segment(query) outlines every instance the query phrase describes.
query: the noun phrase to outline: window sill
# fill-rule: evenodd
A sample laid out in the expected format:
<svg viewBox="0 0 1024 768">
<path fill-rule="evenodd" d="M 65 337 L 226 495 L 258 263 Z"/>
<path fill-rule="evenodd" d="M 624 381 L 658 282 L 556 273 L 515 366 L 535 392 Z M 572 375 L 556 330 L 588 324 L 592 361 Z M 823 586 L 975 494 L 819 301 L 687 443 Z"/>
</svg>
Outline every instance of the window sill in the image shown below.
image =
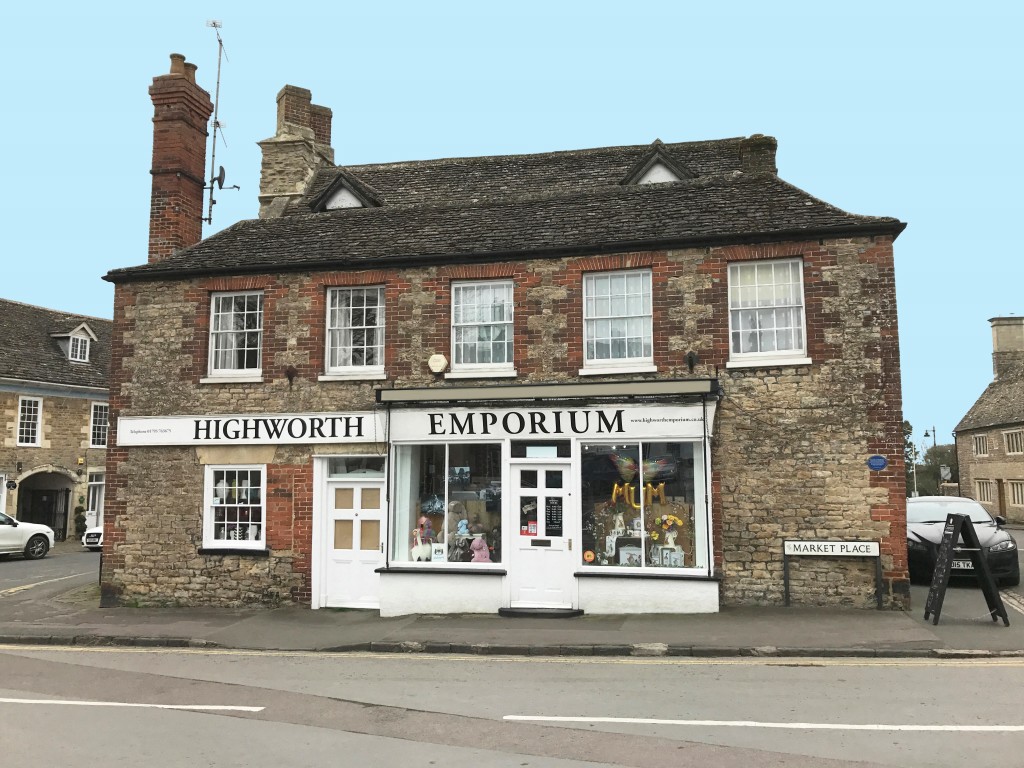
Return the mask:
<svg viewBox="0 0 1024 768">
<path fill-rule="evenodd" d="M 402 565 L 393 565 L 376 569 L 375 573 L 422 574 L 445 574 L 502 576 L 507 575 L 506 569 L 484 568 L 476 568 L 460 566 L 424 566 Z"/>
<path fill-rule="evenodd" d="M 247 556 L 252 557 L 269 557 L 270 553 L 270 549 L 246 548 L 216 547 L 208 547 L 204 546 L 197 549 L 197 553 L 203 555 Z"/>
<path fill-rule="evenodd" d="M 200 379 L 200 384 L 222 384 L 245 383 L 263 383 L 263 378 L 261 373 L 254 375 L 246 375 L 218 376 L 204 377 Z"/>
<path fill-rule="evenodd" d="M 804 366 L 813 364 L 813 360 L 808 357 L 780 357 L 776 358 L 739 359 L 727 361 L 726 366 L 727 369 L 739 368 L 772 368 L 794 366 Z"/>
<path fill-rule="evenodd" d="M 445 379 L 495 378 L 515 378 L 518 376 L 516 369 L 480 369 L 476 370 L 453 370 L 444 374 Z"/>
<path fill-rule="evenodd" d="M 581 570 L 574 573 L 576 578 L 617 578 L 663 580 L 722 581 L 719 574 L 709 574 L 702 569 L 682 569 L 677 573 L 665 573 L 665 569 L 657 569 L 643 570 L 636 568 L 627 568 L 603 567 L 599 570 Z M 616 571 L 627 571 L 627 573 L 621 573 Z"/>
<path fill-rule="evenodd" d="M 651 373 L 656 373 L 658 370 L 657 366 L 648 364 L 630 366 L 624 365 L 618 366 L 596 367 L 587 367 L 579 370 L 578 375 L 583 376 L 615 375 L 622 374 Z"/>
<path fill-rule="evenodd" d="M 369 369 L 365 371 L 347 373 L 329 373 L 318 375 L 318 381 L 322 382 L 343 381 L 375 381 L 387 379 L 387 374 L 382 370 L 377 370 Z"/>
</svg>

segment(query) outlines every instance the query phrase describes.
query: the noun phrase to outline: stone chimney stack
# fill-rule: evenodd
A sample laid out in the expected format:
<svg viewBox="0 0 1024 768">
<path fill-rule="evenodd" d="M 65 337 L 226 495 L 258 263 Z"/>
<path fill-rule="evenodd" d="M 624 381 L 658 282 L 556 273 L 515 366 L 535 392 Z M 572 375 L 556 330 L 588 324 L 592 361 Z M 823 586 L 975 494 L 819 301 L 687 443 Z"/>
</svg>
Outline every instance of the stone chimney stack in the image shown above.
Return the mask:
<svg viewBox="0 0 1024 768">
<path fill-rule="evenodd" d="M 180 250 L 201 240 L 205 179 L 207 128 L 213 108 L 209 93 L 197 85 L 195 80 L 196 66 L 185 61 L 185 57 L 179 54 L 171 54 L 170 74 L 155 77 L 149 91 L 154 106 L 151 211 L 148 262 L 157 262 Z"/>
<path fill-rule="evenodd" d="M 993 370 L 995 379 L 1007 378 L 1014 376 L 1024 376 L 1024 317 L 1011 316 L 990 319 L 993 339 Z"/>
<path fill-rule="evenodd" d="M 259 200 L 260 204 L 259 218 L 281 217 L 291 202 L 305 193 L 318 168 L 325 164 L 334 164 L 334 154 L 331 145 L 332 110 L 311 103 L 311 91 L 286 84 L 277 95 L 277 127 L 275 136 L 258 143 L 263 151 Z"/>
<path fill-rule="evenodd" d="M 777 142 L 775 138 L 761 134 L 755 134 L 742 140 L 740 144 L 740 159 L 742 168 L 745 173 L 766 173 L 777 174 L 776 154 L 777 150 Z"/>
</svg>

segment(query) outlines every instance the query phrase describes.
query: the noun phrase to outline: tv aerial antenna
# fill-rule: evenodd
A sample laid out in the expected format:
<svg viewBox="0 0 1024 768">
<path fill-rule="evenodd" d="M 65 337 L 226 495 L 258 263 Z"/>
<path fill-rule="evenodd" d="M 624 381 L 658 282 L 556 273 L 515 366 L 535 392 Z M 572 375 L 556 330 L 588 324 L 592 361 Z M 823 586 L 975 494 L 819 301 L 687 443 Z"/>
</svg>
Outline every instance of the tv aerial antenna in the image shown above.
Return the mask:
<svg viewBox="0 0 1024 768">
<path fill-rule="evenodd" d="M 222 138 L 226 147 L 227 143 L 223 133 L 224 124 L 219 120 L 219 96 L 221 77 L 221 61 L 228 58 L 219 31 L 222 26 L 222 22 L 218 20 L 207 20 L 206 25 L 214 29 L 218 44 L 218 60 L 212 129 L 213 134 L 211 156 L 211 166 L 209 186 L 205 187 L 209 191 L 208 214 L 202 220 L 208 224 L 212 224 L 212 213 L 216 200 L 214 196 L 215 189 L 224 189 L 225 177 L 225 170 L 223 166 L 216 166 L 216 151 L 218 135 Z M 239 185 L 231 185 L 229 189 L 240 189 Z"/>
</svg>

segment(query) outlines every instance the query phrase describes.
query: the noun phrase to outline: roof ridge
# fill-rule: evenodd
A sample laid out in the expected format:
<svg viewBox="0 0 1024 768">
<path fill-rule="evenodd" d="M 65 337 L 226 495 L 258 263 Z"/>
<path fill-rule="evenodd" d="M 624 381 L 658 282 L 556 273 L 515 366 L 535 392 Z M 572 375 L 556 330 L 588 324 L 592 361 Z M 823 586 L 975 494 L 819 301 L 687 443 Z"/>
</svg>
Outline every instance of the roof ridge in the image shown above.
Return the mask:
<svg viewBox="0 0 1024 768">
<path fill-rule="evenodd" d="M 45 312 L 51 314 L 56 314 L 79 318 L 95 320 L 108 323 L 113 323 L 112 319 L 63 310 L 28 303 L 6 298 L 0 297 L 0 302 L 16 305 Z"/>
</svg>

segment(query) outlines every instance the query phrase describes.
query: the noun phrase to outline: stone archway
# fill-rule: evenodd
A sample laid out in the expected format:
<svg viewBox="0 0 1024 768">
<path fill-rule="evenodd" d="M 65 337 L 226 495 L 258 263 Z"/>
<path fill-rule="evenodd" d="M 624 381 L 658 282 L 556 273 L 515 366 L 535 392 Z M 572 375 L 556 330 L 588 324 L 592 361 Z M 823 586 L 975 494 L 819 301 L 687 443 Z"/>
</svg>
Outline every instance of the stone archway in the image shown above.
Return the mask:
<svg viewBox="0 0 1024 768">
<path fill-rule="evenodd" d="M 71 494 L 78 480 L 75 473 L 65 468 L 52 465 L 44 465 L 25 472 L 18 478 L 17 513 L 18 520 L 46 525 L 54 529 L 56 541 L 63 541 L 67 536 L 70 522 Z"/>
</svg>

